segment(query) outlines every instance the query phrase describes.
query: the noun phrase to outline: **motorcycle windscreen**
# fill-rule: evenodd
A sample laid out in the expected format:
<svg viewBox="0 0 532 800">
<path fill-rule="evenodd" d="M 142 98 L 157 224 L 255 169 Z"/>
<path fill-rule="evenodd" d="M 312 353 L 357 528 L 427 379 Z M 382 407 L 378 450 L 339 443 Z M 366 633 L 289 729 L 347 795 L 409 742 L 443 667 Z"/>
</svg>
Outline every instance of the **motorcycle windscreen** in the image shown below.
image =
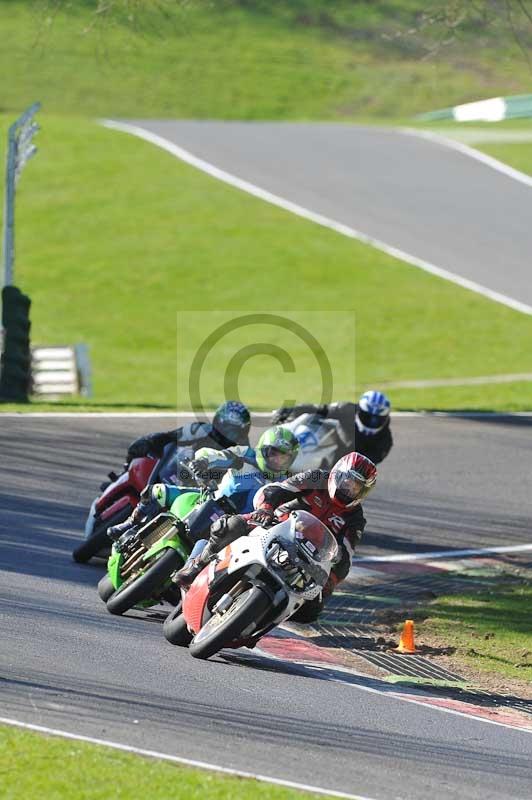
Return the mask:
<svg viewBox="0 0 532 800">
<path fill-rule="evenodd" d="M 163 454 L 157 472 L 156 480 L 159 482 L 169 483 L 178 485 L 185 482 L 189 482 L 191 477 L 189 470 L 184 467 L 182 463 L 183 461 L 193 457 L 194 453 L 192 448 L 188 447 L 176 447 L 175 443 L 169 443 L 164 449 Z"/>
<path fill-rule="evenodd" d="M 297 510 L 291 514 L 289 518 L 275 528 L 275 538 L 291 540 L 294 533 L 298 546 L 302 546 L 306 553 L 313 561 L 321 563 L 331 562 L 336 558 L 338 551 L 338 545 L 335 538 L 327 527 L 311 513 L 303 510 Z"/>
</svg>

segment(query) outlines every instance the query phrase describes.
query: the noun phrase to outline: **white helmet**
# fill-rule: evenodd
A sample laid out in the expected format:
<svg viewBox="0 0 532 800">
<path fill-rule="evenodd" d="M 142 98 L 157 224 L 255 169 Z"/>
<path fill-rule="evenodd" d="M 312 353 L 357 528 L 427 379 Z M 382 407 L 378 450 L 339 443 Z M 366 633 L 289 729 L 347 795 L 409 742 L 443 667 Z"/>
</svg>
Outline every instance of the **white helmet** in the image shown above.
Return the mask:
<svg viewBox="0 0 532 800">
<path fill-rule="evenodd" d="M 390 409 L 391 407 L 389 399 L 383 393 L 373 390 L 369 390 L 362 395 L 359 401 L 355 421 L 357 429 L 366 435 L 374 435 L 384 428 L 389 422 Z"/>
</svg>

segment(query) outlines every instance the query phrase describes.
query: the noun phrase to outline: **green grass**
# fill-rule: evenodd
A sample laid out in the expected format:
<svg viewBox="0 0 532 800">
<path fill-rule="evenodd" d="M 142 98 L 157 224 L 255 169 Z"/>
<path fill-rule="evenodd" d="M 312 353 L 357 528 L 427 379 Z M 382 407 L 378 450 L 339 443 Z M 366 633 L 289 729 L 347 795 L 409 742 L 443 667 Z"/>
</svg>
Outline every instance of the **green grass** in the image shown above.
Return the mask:
<svg viewBox="0 0 532 800">
<path fill-rule="evenodd" d="M 514 143 L 510 144 L 483 144 L 479 146 L 479 149 L 496 158 L 529 175 L 532 175 L 532 143 Z"/>
<path fill-rule="evenodd" d="M 96 0 L 38 0 L 32 3 L 13 0 L 0 4 L 0 28 L 3 34 L 0 55 L 0 73 L 10 77 L 3 84 L 0 110 L 17 110 L 39 98 L 51 113 L 112 116 L 259 119 L 322 119 L 387 118 L 410 115 L 485 97 L 530 92 L 530 71 L 526 60 L 510 30 L 505 16 L 494 7 L 490 25 L 473 8 L 453 39 L 444 23 L 420 27 L 420 9 L 426 12 L 439 3 L 408 0 L 352 2 L 348 0 L 278 0 L 274 3 L 257 0 L 143 0 L 103 3 L 104 13 L 95 14 Z M 514 23 L 525 46 L 530 40 L 532 25 L 522 16 L 514 15 Z M 433 51 L 439 40 L 446 44 Z"/>
<path fill-rule="evenodd" d="M 85 341 L 91 346 L 96 404 L 188 407 L 188 398 L 183 380 L 177 388 L 178 368 L 181 379 L 192 350 L 218 319 L 212 310 L 298 312 L 302 320 L 323 341 L 335 372 L 334 397 L 351 397 L 356 389 L 388 381 L 531 372 L 532 319 L 391 258 L 378 251 L 299 218 L 212 179 L 149 144 L 81 119 L 41 115 L 40 152 L 24 171 L 17 197 L 17 246 L 16 283 L 32 297 L 33 343 L 58 344 Z M 274 408 L 284 396 L 320 400 L 319 379 L 314 357 L 305 346 L 278 338 L 293 356 L 297 369 L 295 385 L 270 358 L 256 356 L 243 369 L 241 397 L 256 408 Z M 532 384 L 422 391 L 398 390 L 391 393 L 396 407 L 532 408 Z M 258 329 L 222 342 L 207 365 L 203 390 L 207 405 L 216 405 L 223 394 L 220 367 L 241 346 L 258 335 Z M 351 340 L 353 312 L 355 321 L 356 359 L 346 353 L 346 341 Z M 177 321 L 186 333 L 176 348 Z M 1 117 L 3 132 L 12 117 Z M 184 312 L 201 312 L 191 321 Z"/>
<path fill-rule="evenodd" d="M 415 410 L 420 409 L 436 411 L 478 411 L 482 412 L 497 411 L 505 411 L 512 412 L 532 410 L 532 387 L 530 382 L 515 382 L 510 383 L 455 387 L 442 387 L 422 389 L 391 389 L 387 391 L 393 399 L 394 407 L 406 410 Z"/>
<path fill-rule="evenodd" d="M 334 397 L 350 397 L 358 390 L 383 382 L 531 371 L 532 320 L 220 184 L 147 144 L 97 127 L 86 115 L 267 119 L 408 119 L 411 114 L 483 96 L 528 91 L 529 70 L 518 47 L 496 15 L 488 27 L 471 10 L 453 42 L 428 59 L 423 58 L 445 30 L 439 23 L 407 34 L 419 26 L 419 3 L 412 0 L 328 3 L 323 0 L 215 0 L 115 2 L 97 15 L 95 1 L 0 3 L 0 69 L 11 78 L 3 86 L 0 121 L 3 147 L 6 127 L 34 99 L 42 100 L 40 152 L 21 179 L 17 203 L 17 283 L 32 296 L 33 343 L 88 343 L 92 349 L 95 395 L 88 407 L 188 407 L 186 376 L 195 337 L 210 325 L 211 309 L 355 312 L 356 359 L 345 353 L 345 341 L 352 337 L 350 316 L 307 318 L 307 325 L 325 343 L 335 371 Z M 289 396 L 321 400 L 314 356 L 279 334 L 276 343 L 293 354 L 297 370 L 295 385 L 271 359 L 256 355 L 242 372 L 241 395 L 257 408 L 270 408 Z M 532 384 L 426 390 L 393 390 L 395 407 L 531 409 Z M 216 405 L 223 393 L 219 365 L 231 357 L 237 343 L 226 341 L 207 363 L 203 392 L 206 405 Z M 527 144 L 482 148 L 528 170 L 532 149 Z M 204 315 L 188 322 L 181 312 L 196 310 Z M 259 332 L 243 332 L 240 345 Z M 525 40 L 531 32 L 517 20 Z"/>
<path fill-rule="evenodd" d="M 45 798 L 49 800 L 70 800 L 75 797 L 87 800 L 128 800 L 147 796 L 152 800 L 202 800 L 206 798 L 214 800 L 303 800 L 317 797 L 317 795 L 247 779 L 231 777 L 125 753 L 113 749 L 77 741 L 51 737 L 6 726 L 0 726 L 1 794 L 3 800 L 25 800 L 29 798 Z"/>
<path fill-rule="evenodd" d="M 455 661 L 485 673 L 532 682 L 532 626 L 530 615 L 532 600 L 532 583 L 508 583 L 481 594 L 441 596 L 424 609 L 416 611 L 416 616 L 425 619 L 418 627 L 418 638 L 422 643 L 425 637 L 436 637 L 450 647 L 456 647 Z"/>
</svg>

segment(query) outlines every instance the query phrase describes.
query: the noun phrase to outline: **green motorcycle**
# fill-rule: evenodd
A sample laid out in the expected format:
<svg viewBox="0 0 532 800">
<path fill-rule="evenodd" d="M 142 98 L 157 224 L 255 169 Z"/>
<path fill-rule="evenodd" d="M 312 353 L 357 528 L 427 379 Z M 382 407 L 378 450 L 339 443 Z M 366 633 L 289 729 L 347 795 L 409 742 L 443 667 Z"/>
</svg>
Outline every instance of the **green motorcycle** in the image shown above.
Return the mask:
<svg viewBox="0 0 532 800">
<path fill-rule="evenodd" d="M 235 513 L 231 501 L 224 497 L 215 500 L 216 483 L 211 482 L 197 488 L 183 487 L 167 487 L 171 500 L 170 508 L 143 522 L 139 528 L 123 536 L 119 542 L 113 544 L 107 567 L 107 573 L 98 583 L 98 593 L 110 613 L 120 616 L 133 607 L 147 608 L 165 599 L 175 604 L 180 601 L 180 592 L 172 585 L 171 575 L 183 566 L 189 555 L 194 543 L 216 518 L 226 513 Z"/>
</svg>

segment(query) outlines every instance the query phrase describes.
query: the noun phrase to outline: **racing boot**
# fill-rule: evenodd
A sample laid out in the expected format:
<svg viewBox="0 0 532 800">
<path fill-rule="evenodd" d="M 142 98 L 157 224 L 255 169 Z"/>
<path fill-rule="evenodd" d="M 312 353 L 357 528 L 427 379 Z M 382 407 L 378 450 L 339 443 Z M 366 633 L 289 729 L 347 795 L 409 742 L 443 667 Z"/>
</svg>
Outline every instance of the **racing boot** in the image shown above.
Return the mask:
<svg viewBox="0 0 532 800">
<path fill-rule="evenodd" d="M 107 534 L 112 541 L 116 542 L 120 539 L 122 535 L 130 531 L 133 527 L 138 526 L 149 511 L 151 506 L 151 501 L 141 501 L 133 511 L 129 517 L 123 522 L 115 525 L 108 528 Z"/>
<path fill-rule="evenodd" d="M 208 542 L 197 556 L 191 555 L 185 564 L 180 570 L 176 571 L 172 577 L 172 581 L 181 587 L 186 589 L 190 587 L 193 582 L 203 569 L 212 559 L 214 554 L 211 542 Z"/>
<path fill-rule="evenodd" d="M 191 556 L 183 568 L 174 573 L 172 580 L 183 588 L 188 588 L 206 565 L 211 561 L 215 554 L 219 552 L 228 544 L 248 532 L 248 524 L 243 518 L 237 515 L 233 516 L 224 515 L 211 524 L 209 541 L 203 546 L 205 540 L 199 540 L 192 551 Z"/>
</svg>

